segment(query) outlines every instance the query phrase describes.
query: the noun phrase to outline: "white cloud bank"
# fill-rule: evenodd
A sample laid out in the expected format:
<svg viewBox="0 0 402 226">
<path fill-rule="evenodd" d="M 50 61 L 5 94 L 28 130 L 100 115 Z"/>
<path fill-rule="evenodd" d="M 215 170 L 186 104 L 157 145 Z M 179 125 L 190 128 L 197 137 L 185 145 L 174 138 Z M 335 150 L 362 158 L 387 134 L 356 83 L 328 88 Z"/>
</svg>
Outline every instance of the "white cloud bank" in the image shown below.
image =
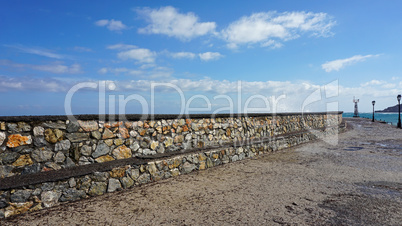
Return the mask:
<svg viewBox="0 0 402 226">
<path fill-rule="evenodd" d="M 35 70 L 48 72 L 56 74 L 75 74 L 80 73 L 82 72 L 80 64 L 75 63 L 69 66 L 65 65 L 61 62 L 55 62 L 52 64 L 43 65 L 23 64 L 16 63 L 12 61 L 6 60 L 0 60 L 0 65 L 2 65 L 10 67 L 22 69 L 26 69 L 26 68 Z"/>
<path fill-rule="evenodd" d="M 120 32 L 122 30 L 127 29 L 127 26 L 122 23 L 121 21 L 112 19 L 111 20 L 103 19 L 104 20 L 99 20 L 95 22 L 95 25 L 102 27 L 105 27 L 111 31 L 115 31 Z"/>
<path fill-rule="evenodd" d="M 347 66 L 349 66 L 355 64 L 355 63 L 365 61 L 366 59 L 379 56 L 380 55 L 366 55 L 364 56 L 360 55 L 356 55 L 349 58 L 344 59 L 340 59 L 327 62 L 323 64 L 322 65 L 322 69 L 326 71 L 326 72 L 337 71 Z"/>
<path fill-rule="evenodd" d="M 206 52 L 204 53 L 200 53 L 199 56 L 201 60 L 205 61 L 216 60 L 223 57 L 223 55 L 218 52 Z"/>
<path fill-rule="evenodd" d="M 13 48 L 18 50 L 22 52 L 32 54 L 46 57 L 56 59 L 61 59 L 66 58 L 64 55 L 58 54 L 55 53 L 50 50 L 41 48 L 33 47 L 28 47 L 20 45 L 3 45 L 6 47 Z"/>
<path fill-rule="evenodd" d="M 178 10 L 170 6 L 162 7 L 158 9 L 154 9 L 144 8 L 135 10 L 140 14 L 143 15 L 150 24 L 144 28 L 137 29 L 139 33 L 150 34 L 162 34 L 166 35 L 170 37 L 174 37 L 178 38 L 182 40 L 189 40 L 193 38 L 211 33 L 213 33 L 216 27 L 216 22 L 199 22 L 199 19 L 194 13 L 190 12 L 186 14 L 179 13 Z"/>
<path fill-rule="evenodd" d="M 270 46 L 274 48 L 277 48 L 281 46 L 280 41 L 286 41 L 300 37 L 303 33 L 308 33 L 314 36 L 321 36 L 326 37 L 332 35 L 330 30 L 336 23 L 325 13 L 299 12 L 290 12 L 278 13 L 274 11 L 255 13 L 249 16 L 245 16 L 232 23 L 225 29 L 221 33 L 222 38 L 228 42 L 228 48 L 236 48 L 240 45 L 245 44 L 254 44 L 258 43 L 262 46 Z"/>
</svg>

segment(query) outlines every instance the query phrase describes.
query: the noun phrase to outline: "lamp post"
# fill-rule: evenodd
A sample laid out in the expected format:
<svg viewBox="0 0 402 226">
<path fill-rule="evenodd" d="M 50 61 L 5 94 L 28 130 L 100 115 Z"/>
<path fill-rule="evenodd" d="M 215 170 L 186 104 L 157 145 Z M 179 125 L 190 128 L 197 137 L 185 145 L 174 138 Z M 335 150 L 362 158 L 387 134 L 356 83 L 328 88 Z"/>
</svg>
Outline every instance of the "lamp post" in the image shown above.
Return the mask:
<svg viewBox="0 0 402 226">
<path fill-rule="evenodd" d="M 401 121 L 400 112 L 401 112 L 400 109 L 401 111 L 400 104 L 401 96 L 400 93 L 397 97 L 399 110 L 399 114 L 397 128 L 401 128 Z"/>
<path fill-rule="evenodd" d="M 373 111 L 372 122 L 374 122 L 374 111 L 375 113 L 374 109 L 375 101 L 373 99 L 372 103 L 373 107 Z"/>
</svg>

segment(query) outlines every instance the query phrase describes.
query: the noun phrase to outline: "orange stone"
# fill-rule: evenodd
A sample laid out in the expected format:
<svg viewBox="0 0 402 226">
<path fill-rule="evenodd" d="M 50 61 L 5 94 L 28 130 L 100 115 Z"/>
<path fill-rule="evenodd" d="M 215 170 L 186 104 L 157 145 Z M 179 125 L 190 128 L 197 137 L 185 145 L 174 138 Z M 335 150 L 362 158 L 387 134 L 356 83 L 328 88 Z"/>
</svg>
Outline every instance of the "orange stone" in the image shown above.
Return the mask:
<svg viewBox="0 0 402 226">
<path fill-rule="evenodd" d="M 115 136 L 110 130 L 106 128 L 104 131 L 103 136 L 102 134 L 102 139 L 107 139 L 115 137 Z"/>
<path fill-rule="evenodd" d="M 23 136 L 19 134 L 13 134 L 8 137 L 7 147 L 13 148 L 16 147 L 23 145 L 31 144 L 32 142 L 31 136 Z"/>
<path fill-rule="evenodd" d="M 95 159 L 96 162 L 101 163 L 115 160 L 112 156 L 106 155 L 105 156 L 101 156 Z"/>
<path fill-rule="evenodd" d="M 117 157 L 115 158 L 118 159 L 123 159 L 130 158 L 132 157 L 132 153 L 130 148 L 128 148 L 124 145 L 121 146 L 117 148 L 112 151 L 113 156 Z"/>
<path fill-rule="evenodd" d="M 110 173 L 110 176 L 114 178 L 119 178 L 124 177 L 125 173 L 126 168 L 125 170 L 125 168 L 117 168 L 113 169 Z"/>
<path fill-rule="evenodd" d="M 183 128 L 183 132 L 187 132 L 188 130 L 188 129 L 187 125 L 184 125 Z"/>
<path fill-rule="evenodd" d="M 125 128 L 119 128 L 119 133 L 121 134 L 122 138 L 129 138 L 130 137 L 127 129 Z"/>
<path fill-rule="evenodd" d="M 30 154 L 25 154 L 27 155 L 21 155 L 12 165 L 17 167 L 31 165 L 33 164 L 33 162 L 29 155 Z"/>
</svg>

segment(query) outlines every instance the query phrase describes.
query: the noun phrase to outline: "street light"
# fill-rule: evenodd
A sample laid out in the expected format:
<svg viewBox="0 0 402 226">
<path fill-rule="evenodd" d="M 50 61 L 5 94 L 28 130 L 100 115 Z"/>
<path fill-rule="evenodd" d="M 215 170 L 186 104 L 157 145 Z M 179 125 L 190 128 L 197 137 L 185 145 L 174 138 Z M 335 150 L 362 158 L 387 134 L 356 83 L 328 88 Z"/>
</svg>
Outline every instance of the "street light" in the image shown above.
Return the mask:
<svg viewBox="0 0 402 226">
<path fill-rule="evenodd" d="M 400 105 L 401 96 L 400 93 L 397 97 L 399 109 L 399 116 L 398 121 L 397 128 L 401 128 L 401 119 L 400 114 L 401 110 Z"/>
<path fill-rule="evenodd" d="M 374 111 L 375 113 L 374 109 L 375 101 L 373 99 L 372 103 L 373 107 L 373 111 L 372 122 L 374 122 Z"/>
</svg>

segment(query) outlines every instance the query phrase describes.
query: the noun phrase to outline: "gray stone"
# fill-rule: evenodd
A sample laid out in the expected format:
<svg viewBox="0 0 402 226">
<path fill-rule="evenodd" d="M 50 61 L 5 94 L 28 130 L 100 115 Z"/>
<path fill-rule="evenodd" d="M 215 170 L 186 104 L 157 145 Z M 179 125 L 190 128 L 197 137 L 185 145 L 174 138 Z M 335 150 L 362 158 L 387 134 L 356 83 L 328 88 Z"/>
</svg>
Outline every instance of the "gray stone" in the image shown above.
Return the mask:
<svg viewBox="0 0 402 226">
<path fill-rule="evenodd" d="M 39 147 L 44 147 L 48 145 L 49 144 L 45 139 L 43 136 L 38 136 L 40 137 L 34 137 L 33 141 L 34 145 L 34 146 Z"/>
<path fill-rule="evenodd" d="M 117 190 L 121 190 L 122 189 L 121 184 L 119 180 L 115 178 L 110 178 L 108 184 L 107 192 L 113 192 Z"/>
<path fill-rule="evenodd" d="M 54 189 L 55 183 L 53 182 L 46 182 L 48 183 L 43 183 L 41 187 L 42 191 L 49 191 L 53 189 Z"/>
<path fill-rule="evenodd" d="M 17 133 L 21 132 L 21 131 L 18 127 L 16 123 L 7 123 L 8 131 L 10 133 Z"/>
<path fill-rule="evenodd" d="M 137 180 L 139 182 L 137 183 L 144 184 L 150 182 L 151 178 L 150 179 L 150 174 L 148 173 L 144 173 L 140 175 Z"/>
<path fill-rule="evenodd" d="M 55 148 L 56 153 L 58 151 L 67 151 L 69 150 L 71 146 L 71 142 L 68 140 L 63 140 L 61 141 L 57 143 L 56 142 Z"/>
<path fill-rule="evenodd" d="M 85 191 L 81 190 L 78 190 L 74 188 L 70 188 L 63 192 L 63 193 L 61 197 L 60 196 L 60 201 L 62 202 L 69 201 L 73 201 L 81 199 L 86 197 L 86 195 Z"/>
<path fill-rule="evenodd" d="M 139 146 L 138 142 L 134 142 L 131 146 L 130 144 L 130 149 L 132 149 L 132 151 L 136 151 L 140 148 L 140 144 Z"/>
<path fill-rule="evenodd" d="M 36 188 L 32 193 L 31 195 L 34 196 L 39 196 L 41 194 L 42 190 L 40 188 Z"/>
<path fill-rule="evenodd" d="M 84 145 L 82 146 L 80 151 L 82 155 L 86 156 L 90 156 L 92 152 L 92 148 L 91 147 L 87 145 Z"/>
<path fill-rule="evenodd" d="M 104 182 L 94 182 L 91 186 L 88 193 L 91 196 L 96 196 L 101 195 L 105 193 L 107 188 L 107 184 Z"/>
<path fill-rule="evenodd" d="M 241 160 L 245 159 L 245 153 L 243 152 L 244 153 L 240 153 L 239 156 L 239 160 Z"/>
<path fill-rule="evenodd" d="M 58 201 L 62 193 L 59 191 L 43 191 L 41 195 L 41 200 L 44 206 L 47 207 L 51 207 L 55 205 Z"/>
<path fill-rule="evenodd" d="M 120 181 L 124 189 L 131 187 L 134 185 L 134 181 L 129 177 L 124 177 L 120 179 Z"/>
<path fill-rule="evenodd" d="M 67 138 L 69 140 L 74 143 L 74 142 L 78 142 L 85 141 L 89 139 L 89 133 L 66 133 L 65 135 Z"/>
<path fill-rule="evenodd" d="M 40 164 L 32 164 L 34 165 L 26 166 L 24 167 L 21 173 L 21 175 L 32 174 L 40 172 L 41 170 Z"/>
<path fill-rule="evenodd" d="M 54 155 L 54 160 L 56 163 L 60 163 L 64 162 L 66 158 L 65 155 L 61 152 L 57 152 L 55 156 Z"/>
<path fill-rule="evenodd" d="M 39 149 L 35 149 L 32 153 L 31 156 L 34 160 L 38 162 L 42 162 L 49 161 L 53 156 L 53 152 L 51 151 L 47 148 L 43 148 Z"/>
<path fill-rule="evenodd" d="M 68 125 L 67 126 L 67 132 L 71 133 L 76 132 L 79 130 L 80 126 L 78 122 L 76 121 L 70 121 Z"/>
<path fill-rule="evenodd" d="M 0 147 L 2 145 L 6 138 L 6 136 L 4 132 L 0 132 Z"/>
<path fill-rule="evenodd" d="M 18 159 L 19 155 L 19 154 L 15 152 L 11 152 L 7 151 L 8 152 L 1 153 L 0 156 L 0 162 L 2 162 L 4 164 L 10 164 L 14 162 L 14 161 Z"/>
<path fill-rule="evenodd" d="M 94 172 L 93 175 L 90 176 L 93 181 L 98 182 L 103 182 L 107 181 L 107 180 L 109 177 L 109 173 L 105 172 Z"/>
<path fill-rule="evenodd" d="M 88 158 L 84 156 L 83 156 L 82 155 L 79 159 L 79 165 L 87 165 L 92 163 L 88 160 Z"/>
<path fill-rule="evenodd" d="M 81 190 L 86 190 L 90 188 L 91 186 L 91 179 L 88 175 L 80 179 L 78 184 L 77 188 Z"/>
<path fill-rule="evenodd" d="M 44 136 L 44 128 L 40 126 L 37 126 L 36 128 L 35 126 L 33 130 L 34 136 Z"/>
<path fill-rule="evenodd" d="M 102 139 L 101 138 L 101 133 L 98 131 L 92 131 L 91 134 L 92 137 L 98 140 Z"/>
<path fill-rule="evenodd" d="M 63 123 L 62 123 L 46 122 L 41 125 L 46 128 L 59 129 L 66 129 L 66 125 Z"/>
<path fill-rule="evenodd" d="M 92 157 L 95 158 L 100 157 L 100 156 L 108 154 L 110 152 L 110 148 L 104 143 L 99 143 L 101 144 L 98 144 L 94 152 L 92 153 Z"/>
<path fill-rule="evenodd" d="M 3 209 L 0 209 L 0 219 L 5 218 L 5 213 Z"/>
<path fill-rule="evenodd" d="M 143 149 L 143 155 L 155 155 L 156 153 L 156 151 L 153 151 L 149 149 Z"/>
<path fill-rule="evenodd" d="M 231 157 L 231 161 L 234 162 L 238 161 L 239 159 L 238 155 L 235 155 Z"/>
<path fill-rule="evenodd" d="M 133 180 L 137 180 L 140 175 L 139 169 L 129 169 L 128 168 L 127 173 Z"/>
<path fill-rule="evenodd" d="M 74 179 L 73 177 L 69 179 L 68 182 L 70 188 L 72 188 L 76 186 L 76 184 L 75 177 Z"/>
<path fill-rule="evenodd" d="M 0 209 L 3 208 L 7 207 L 7 201 L 3 199 L 0 199 Z M 1 219 L 1 214 L 0 217 Z"/>
<path fill-rule="evenodd" d="M 29 198 L 33 191 L 29 189 L 24 189 L 26 190 L 17 190 L 16 192 L 12 193 L 10 197 L 10 201 L 14 203 L 18 203 L 27 202 L 28 198 Z"/>
<path fill-rule="evenodd" d="M 226 155 L 225 154 L 222 158 L 222 163 L 226 164 L 230 162 L 230 160 L 228 156 Z"/>
<path fill-rule="evenodd" d="M 185 162 L 182 167 L 182 173 L 189 173 L 193 171 L 196 167 L 194 164 L 190 164 L 189 162 Z"/>
<path fill-rule="evenodd" d="M 76 165 L 73 160 L 69 157 L 67 157 L 64 164 L 66 168 L 72 167 L 76 166 Z"/>
<path fill-rule="evenodd" d="M 60 170 L 61 168 L 61 166 L 54 162 L 46 162 L 45 165 L 46 167 L 56 170 Z"/>
</svg>

